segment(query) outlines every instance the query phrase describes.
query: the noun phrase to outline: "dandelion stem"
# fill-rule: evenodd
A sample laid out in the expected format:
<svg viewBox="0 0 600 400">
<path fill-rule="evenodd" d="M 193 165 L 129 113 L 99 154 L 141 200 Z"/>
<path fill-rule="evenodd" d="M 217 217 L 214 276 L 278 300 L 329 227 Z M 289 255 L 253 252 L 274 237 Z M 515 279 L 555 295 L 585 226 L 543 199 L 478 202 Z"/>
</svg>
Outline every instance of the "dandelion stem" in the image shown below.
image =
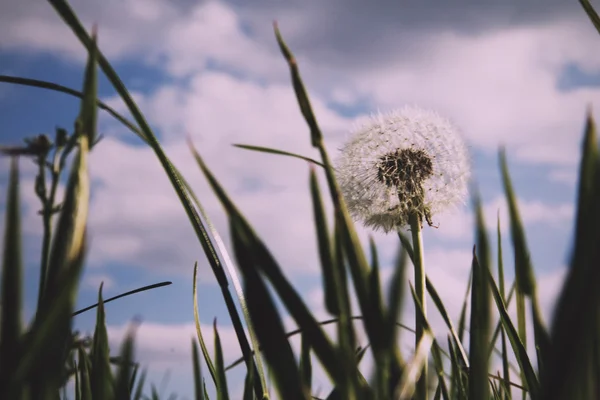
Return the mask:
<svg viewBox="0 0 600 400">
<path fill-rule="evenodd" d="M 421 223 L 422 219 L 418 213 L 412 212 L 409 218 L 410 230 L 411 228 L 414 256 L 414 267 L 415 291 L 418 299 L 422 306 L 423 316 L 426 317 L 426 308 L 425 293 L 426 283 L 424 262 L 424 258 Z M 427 377 L 428 369 L 427 360 L 425 360 L 421 376 L 417 385 L 417 399 L 425 400 L 428 398 L 427 389 Z M 416 329 L 416 344 L 415 348 L 417 348 L 424 332 L 424 321 L 420 318 L 417 312 L 415 324 Z"/>
</svg>

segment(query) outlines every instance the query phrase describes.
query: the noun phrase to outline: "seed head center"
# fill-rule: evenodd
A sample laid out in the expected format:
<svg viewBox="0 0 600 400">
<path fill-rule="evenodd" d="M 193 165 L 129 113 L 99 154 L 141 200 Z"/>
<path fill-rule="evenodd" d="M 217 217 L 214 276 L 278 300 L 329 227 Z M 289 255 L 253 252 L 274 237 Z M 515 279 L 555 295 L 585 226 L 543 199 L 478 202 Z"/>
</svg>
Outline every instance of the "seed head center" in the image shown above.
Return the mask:
<svg viewBox="0 0 600 400">
<path fill-rule="evenodd" d="M 399 197 L 409 198 L 422 197 L 423 193 L 422 183 L 433 174 L 433 165 L 432 160 L 428 154 L 423 150 L 407 149 L 397 149 L 394 151 L 386 154 L 380 157 L 377 167 L 377 177 L 380 182 L 393 189 L 397 190 Z"/>
</svg>

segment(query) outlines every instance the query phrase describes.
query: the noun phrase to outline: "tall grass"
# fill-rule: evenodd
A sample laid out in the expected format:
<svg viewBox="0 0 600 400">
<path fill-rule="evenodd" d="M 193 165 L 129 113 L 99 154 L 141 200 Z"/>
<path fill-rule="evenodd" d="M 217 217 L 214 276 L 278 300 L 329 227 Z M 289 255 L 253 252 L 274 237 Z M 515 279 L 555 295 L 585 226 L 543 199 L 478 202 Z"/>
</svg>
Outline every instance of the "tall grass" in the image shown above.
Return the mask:
<svg viewBox="0 0 600 400">
<path fill-rule="evenodd" d="M 310 142 L 320 155 L 320 161 L 280 150 L 244 145 L 238 147 L 309 160 L 313 165 L 308 176 L 323 282 L 325 308 L 334 319 L 319 322 L 299 295 L 264 242 L 190 142 L 190 150 L 228 217 L 234 257 L 230 256 L 196 195 L 163 151 L 147 121 L 119 77 L 96 44 L 95 33 L 88 34 L 66 1 L 48 0 L 89 53 L 82 92 L 48 82 L 0 75 L 0 82 L 32 86 L 81 97 L 81 108 L 72 133 L 58 129 L 53 141 L 44 135 L 31 139 L 23 146 L 1 148 L 11 159 L 7 197 L 1 285 L 0 344 L 0 399 L 59 399 L 68 381 L 74 381 L 73 399 L 100 399 L 159 398 L 153 385 L 145 396 L 145 375 L 134 361 L 134 329 L 129 330 L 118 357 L 110 357 L 101 285 L 98 297 L 96 327 L 92 339 L 86 340 L 72 330 L 73 316 L 88 309 L 75 311 L 75 301 L 85 260 L 90 180 L 87 169 L 89 152 L 97 145 L 97 108 L 107 111 L 152 148 L 165 171 L 204 250 L 231 317 L 247 371 L 243 399 L 311 399 L 312 356 L 319 362 L 333 386 L 326 399 L 395 399 L 426 398 L 427 389 L 415 391 L 425 365 L 430 361 L 434 378 L 424 380 L 433 399 L 600 399 L 600 291 L 595 287 L 600 280 L 600 163 L 594 119 L 588 111 L 581 151 L 577 207 L 570 265 L 549 330 L 542 321 L 533 266 L 504 151 L 498 154 L 508 208 L 516 279 L 509 291 L 505 285 L 499 220 L 497 226 L 498 256 L 493 256 L 478 194 L 471 193 L 475 215 L 475 238 L 470 277 L 461 314 L 454 321 L 430 280 L 425 276 L 426 293 L 442 317 L 448 332 L 433 332 L 421 293 L 411 288 L 411 296 L 403 292 L 407 263 L 420 262 L 410 239 L 399 232 L 399 256 L 389 283 L 388 297 L 384 300 L 376 247 L 371 243 L 371 261 L 366 256 L 340 190 L 334 169 L 295 59 L 275 24 L 275 37 L 287 64 L 300 109 L 310 131 Z M 21 323 L 22 278 L 19 163 L 24 156 L 32 159 L 39 167 L 34 189 L 42 204 L 43 237 L 37 309 L 32 323 L 27 328 Z M 228 399 L 227 372 L 216 325 L 214 355 L 208 353 L 199 321 L 196 299 L 196 266 L 192 288 L 197 337 L 192 340 L 192 362 L 196 399 L 208 399 L 207 376 L 215 387 L 217 399 Z M 397 343 L 400 312 L 404 298 L 412 299 L 420 322 L 420 338 L 412 352 L 403 355 Z M 136 121 L 130 121 L 97 100 L 97 71 L 98 65 L 125 103 Z M 277 296 L 299 328 L 294 332 L 286 332 L 273 296 Z M 63 201 L 57 205 L 56 186 L 72 155 L 67 186 Z M 334 207 L 333 215 L 327 215 L 317 175 L 325 174 L 328 194 Z M 371 351 L 375 360 L 371 376 L 365 377 L 358 367 L 366 351 Z M 600 32 L 600 19 L 587 0 L 581 0 L 582 6 Z M 361 323 L 369 342 L 368 349 L 357 345 L 356 323 Z M 497 374 L 489 369 L 493 353 L 498 352 L 503 371 Z M 301 334 L 301 352 L 295 355 L 288 338 Z M 323 331 L 326 324 L 337 324 L 337 336 L 334 341 Z M 361 316 L 354 316 L 351 309 L 351 290 L 356 294 Z M 527 346 L 526 325 L 531 320 L 534 330 L 533 343 Z M 513 298 L 518 311 L 514 321 L 507 310 Z M 170 284 L 166 282 L 134 290 L 126 295 Z M 269 392 L 266 365 L 275 390 Z M 469 344 L 464 337 L 467 324 L 470 328 Z M 492 307 L 500 318 L 494 325 Z M 238 315 L 236 299 L 243 313 Z"/>
</svg>

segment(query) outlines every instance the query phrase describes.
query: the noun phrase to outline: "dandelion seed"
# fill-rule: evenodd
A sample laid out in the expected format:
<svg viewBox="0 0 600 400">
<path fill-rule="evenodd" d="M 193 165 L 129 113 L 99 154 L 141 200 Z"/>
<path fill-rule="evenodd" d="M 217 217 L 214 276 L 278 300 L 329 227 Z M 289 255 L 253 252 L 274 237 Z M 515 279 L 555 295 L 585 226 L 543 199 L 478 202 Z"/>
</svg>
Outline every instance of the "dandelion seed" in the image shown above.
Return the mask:
<svg viewBox="0 0 600 400">
<path fill-rule="evenodd" d="M 367 226 L 389 232 L 407 225 L 411 214 L 415 213 L 432 225 L 432 216 L 446 208 L 465 201 L 470 168 L 467 148 L 457 129 L 446 119 L 434 112 L 414 107 L 407 107 L 394 112 L 372 116 L 364 125 L 358 127 L 350 140 L 343 148 L 336 166 L 338 179 L 349 210 L 354 218 L 360 220 Z"/>
</svg>

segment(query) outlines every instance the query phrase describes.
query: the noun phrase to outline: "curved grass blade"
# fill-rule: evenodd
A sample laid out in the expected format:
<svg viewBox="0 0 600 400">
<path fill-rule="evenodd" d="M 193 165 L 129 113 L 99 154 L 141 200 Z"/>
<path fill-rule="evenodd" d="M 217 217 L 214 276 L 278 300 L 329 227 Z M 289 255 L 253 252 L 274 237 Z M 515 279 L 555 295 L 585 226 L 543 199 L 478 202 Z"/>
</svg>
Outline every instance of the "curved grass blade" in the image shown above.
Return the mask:
<svg viewBox="0 0 600 400">
<path fill-rule="evenodd" d="M 300 372 L 302 381 L 304 386 L 309 389 L 312 387 L 312 365 L 310 355 L 310 346 L 309 342 L 305 339 L 304 335 L 301 335 L 301 347 L 299 367 Z"/>
<path fill-rule="evenodd" d="M 90 380 L 90 376 L 91 362 L 83 347 L 78 347 L 79 365 L 79 375 L 81 400 L 92 400 L 92 392 Z"/>
<path fill-rule="evenodd" d="M 245 292 L 247 296 L 247 302 L 251 317 L 256 329 L 256 333 L 266 358 L 274 376 L 275 384 L 282 399 L 309 399 L 309 389 L 303 385 L 299 370 L 291 347 L 285 336 L 283 324 L 265 284 L 258 273 L 260 260 L 256 255 L 260 253 L 250 237 L 246 235 L 244 227 L 240 220 L 234 216 L 230 221 L 234 251 L 244 279 Z"/>
<path fill-rule="evenodd" d="M 594 26 L 600 34 L 600 18 L 595 10 L 589 1 L 590 0 L 579 0 L 580 3 L 586 13 Z"/>
<path fill-rule="evenodd" d="M 243 233 L 251 239 L 252 247 L 259 253 L 254 255 L 260 260 L 259 265 L 271 283 L 299 326 L 305 328 L 312 347 L 328 374 L 335 380 L 339 379 L 336 373 L 338 366 L 333 347 L 300 297 L 282 273 L 280 268 L 266 247 L 256 235 L 208 168 L 197 152 L 195 156 L 198 164 L 221 203 L 230 218 L 237 218 L 244 229 Z"/>
<path fill-rule="evenodd" d="M 167 281 L 145 286 L 131 291 L 129 291 L 112 297 L 108 299 L 103 302 L 105 304 L 112 301 L 131 295 L 145 291 L 165 286 L 171 285 L 173 283 L 170 281 Z M 72 316 L 73 317 L 90 310 L 94 308 L 98 307 L 99 303 L 95 304 L 79 310 L 73 313 Z"/>
<path fill-rule="evenodd" d="M 502 150 L 500 154 L 500 159 L 503 181 L 509 212 L 512 239 L 515 253 L 515 274 L 517 285 L 517 300 L 519 300 L 519 292 L 523 293 L 531 298 L 531 308 L 533 320 L 535 342 L 535 346 L 539 351 L 538 367 L 542 370 L 545 363 L 545 357 L 548 353 L 550 346 L 550 341 L 548 332 L 543 322 L 537 296 L 535 278 L 529 254 L 524 227 L 523 227 L 518 209 L 517 203 L 508 170 L 505 152 Z M 524 335 L 525 329 L 523 324 L 523 333 Z M 524 336 L 522 340 L 525 341 Z"/>
<path fill-rule="evenodd" d="M 22 326 L 21 318 L 22 312 L 22 267 L 21 222 L 20 213 L 18 157 L 14 156 L 11 160 L 10 175 L 7 195 L 6 210 L 6 221 L 4 237 L 4 245 L 2 265 L 2 275 L 0 321 L 0 393 L 7 393 L 12 379 L 12 374 L 19 358 L 19 348 Z M 18 397 L 23 396 L 20 392 Z"/>
<path fill-rule="evenodd" d="M 84 93 L 65 86 L 50 82 L 41 80 L 4 75 L 0 75 L 0 82 L 8 83 L 12 84 L 45 89 L 62 93 L 82 99 L 84 98 Z M 147 143 L 144 133 L 137 128 L 133 123 L 105 103 L 98 99 L 96 99 L 96 103 L 97 107 L 105 111 L 110 115 L 129 129 L 145 142 Z"/>
<path fill-rule="evenodd" d="M 287 156 L 297 158 L 322 167 L 326 167 L 324 164 L 311 158 L 285 151 L 266 147 L 249 145 L 239 144 L 233 144 L 234 147 L 242 148 L 243 149 L 255 151 L 272 154 Z"/>
<path fill-rule="evenodd" d="M 469 362 L 466 353 L 458 336 L 451 320 L 440 297 L 435 288 L 427 276 L 426 279 L 426 287 L 429 294 L 431 298 L 447 326 L 450 331 L 450 334 L 454 341 L 456 345 L 460 359 L 463 365 L 468 368 L 469 366 Z"/>
<path fill-rule="evenodd" d="M 503 324 L 520 368 L 525 379 L 526 387 L 524 387 L 529 393 L 531 400 L 536 400 L 540 399 L 539 395 L 540 391 L 540 385 L 525 348 L 516 329 L 513 324 L 491 273 L 489 270 L 482 271 L 487 275 L 490 287 Z"/>
<path fill-rule="evenodd" d="M 216 278 L 221 288 L 242 352 L 246 357 L 250 352 L 250 348 L 234 302 L 228 289 L 228 283 L 221 262 L 214 248 L 210 234 L 206 229 L 196 210 L 193 206 L 186 190 L 188 186 L 181 175 L 172 164 L 165 154 L 144 117 L 117 74 L 100 51 L 98 51 L 98 63 L 113 86 L 125 103 L 136 121 L 147 142 L 154 151 L 173 186 L 184 208 L 199 241 L 207 257 Z M 62 0 L 48 0 L 61 17 L 72 30 L 85 47 L 89 49 L 92 43 L 89 36 L 68 4 Z M 263 395 L 265 389 L 260 385 L 264 379 L 256 381 L 256 392 L 259 397 Z M 253 361 L 251 368 L 258 368 L 252 358 L 246 358 Z M 262 368 L 258 372 L 260 377 L 265 377 Z M 227 264 L 230 274 L 234 270 L 232 266 Z M 248 330 L 252 330 L 250 325 Z"/>
<path fill-rule="evenodd" d="M 467 287 L 463 301 L 463 305 L 462 305 L 459 319 L 458 328 L 458 336 L 461 342 L 463 341 L 466 323 L 466 312 L 468 305 L 469 294 L 470 294 L 473 276 L 472 277 L 472 272 L 471 270 L 468 278 Z"/>
<path fill-rule="evenodd" d="M 197 261 L 194 266 L 193 279 L 193 290 L 194 312 L 194 317 L 197 336 L 200 344 L 204 359 L 207 364 L 210 373 L 214 383 L 217 384 L 217 373 L 207 348 L 202 334 L 200 321 L 199 316 L 197 300 Z"/>
</svg>

